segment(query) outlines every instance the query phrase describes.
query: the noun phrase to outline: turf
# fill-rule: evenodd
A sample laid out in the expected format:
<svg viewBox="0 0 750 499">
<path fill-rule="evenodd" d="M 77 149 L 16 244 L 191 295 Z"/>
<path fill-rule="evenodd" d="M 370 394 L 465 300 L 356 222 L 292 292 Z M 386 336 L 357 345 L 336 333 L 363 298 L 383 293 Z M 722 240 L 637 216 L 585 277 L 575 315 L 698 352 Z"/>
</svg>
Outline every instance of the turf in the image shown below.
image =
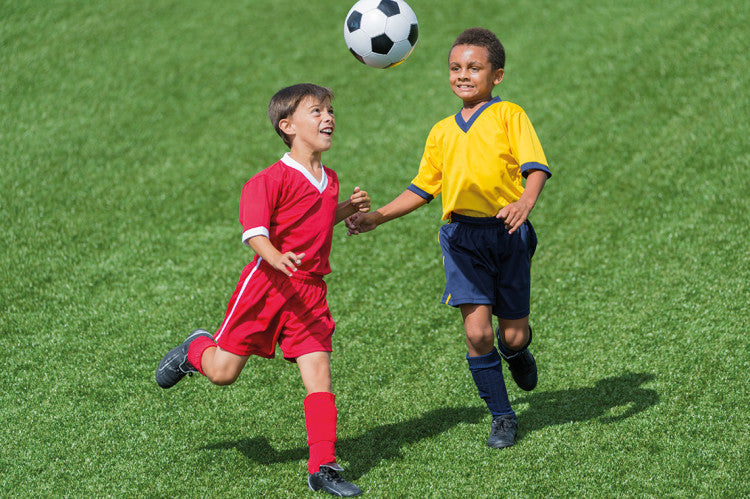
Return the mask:
<svg viewBox="0 0 750 499">
<path fill-rule="evenodd" d="M 303 389 L 294 366 L 281 360 L 252 359 L 236 384 L 222 389 L 195 377 L 165 392 L 152 381 L 158 359 L 195 327 L 216 328 L 241 268 L 253 255 L 239 243 L 238 200 L 242 183 L 285 151 L 264 116 L 268 99 L 279 87 L 306 80 L 330 86 L 336 93 L 337 133 L 326 163 L 338 171 L 344 193 L 360 184 L 379 206 L 401 192 L 414 176 L 429 127 L 459 105 L 447 86 L 446 55 L 453 38 L 466 26 L 483 25 L 497 32 L 508 50 L 506 77 L 496 93 L 525 107 L 540 137 L 553 173 L 532 216 L 540 241 L 533 268 L 532 313 L 541 383 L 531 394 L 508 386 L 521 425 L 517 446 L 498 452 L 484 446 L 490 421 L 468 373 L 458 312 L 438 303 L 444 281 L 435 234 L 441 222 L 439 201 L 363 236 L 348 239 L 342 226 L 335 229 L 328 299 L 337 322 L 333 370 L 339 417 L 339 454 L 351 477 L 371 496 L 735 496 L 750 496 L 749 317 L 749 82 L 746 44 L 750 7 L 738 1 L 529 2 L 474 1 L 460 8 L 446 0 L 411 0 L 420 21 L 420 42 L 408 62 L 387 71 L 365 68 L 346 52 L 341 30 L 349 5 L 335 0 L 226 2 L 171 1 L 41 2 L 0 2 L 0 212 L 3 246 L 0 256 L 0 470 L 0 496 L 298 496 L 306 493 Z"/>
</svg>

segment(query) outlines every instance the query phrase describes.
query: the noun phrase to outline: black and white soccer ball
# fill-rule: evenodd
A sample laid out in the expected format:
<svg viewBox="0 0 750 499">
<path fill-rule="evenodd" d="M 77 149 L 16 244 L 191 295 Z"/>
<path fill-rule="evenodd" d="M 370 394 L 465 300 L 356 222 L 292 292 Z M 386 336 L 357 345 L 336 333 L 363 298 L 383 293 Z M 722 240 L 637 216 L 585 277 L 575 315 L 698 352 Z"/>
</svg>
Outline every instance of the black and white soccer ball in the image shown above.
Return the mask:
<svg viewBox="0 0 750 499">
<path fill-rule="evenodd" d="M 388 68 L 403 62 L 412 52 L 417 42 L 418 36 L 418 23 L 416 15 L 409 5 L 403 0 L 358 0 L 347 14 L 344 26 L 344 37 L 347 46 L 355 57 L 364 64 L 377 68 Z"/>
</svg>

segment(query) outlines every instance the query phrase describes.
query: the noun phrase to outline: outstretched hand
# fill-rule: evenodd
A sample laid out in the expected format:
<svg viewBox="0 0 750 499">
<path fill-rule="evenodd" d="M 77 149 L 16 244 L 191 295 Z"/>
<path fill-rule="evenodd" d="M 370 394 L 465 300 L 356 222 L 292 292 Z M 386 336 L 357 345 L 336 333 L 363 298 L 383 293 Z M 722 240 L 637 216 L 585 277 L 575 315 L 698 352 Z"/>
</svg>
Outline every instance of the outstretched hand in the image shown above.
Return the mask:
<svg viewBox="0 0 750 499">
<path fill-rule="evenodd" d="M 348 235 L 354 235 L 370 231 L 384 223 L 407 214 L 428 202 L 419 195 L 407 189 L 392 201 L 372 212 L 365 213 L 361 212 L 353 214 L 345 219 L 346 225 L 348 229 Z"/>
<path fill-rule="evenodd" d="M 355 235 L 370 231 L 376 228 L 378 224 L 375 221 L 375 214 L 357 213 L 345 219 L 345 223 L 348 230 L 347 235 Z"/>
</svg>

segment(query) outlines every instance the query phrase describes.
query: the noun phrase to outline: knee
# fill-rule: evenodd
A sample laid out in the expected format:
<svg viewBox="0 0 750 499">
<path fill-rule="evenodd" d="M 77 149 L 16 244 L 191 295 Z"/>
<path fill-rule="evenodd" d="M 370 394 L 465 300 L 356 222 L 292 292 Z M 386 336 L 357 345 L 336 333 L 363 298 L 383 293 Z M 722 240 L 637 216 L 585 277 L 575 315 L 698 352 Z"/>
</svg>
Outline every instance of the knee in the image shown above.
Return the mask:
<svg viewBox="0 0 750 499">
<path fill-rule="evenodd" d="M 221 369 L 211 372 L 207 372 L 206 375 L 210 381 L 214 384 L 221 386 L 229 385 L 235 382 L 239 376 L 239 372 L 234 372 L 233 370 L 225 369 Z"/>
<path fill-rule="evenodd" d="M 527 345 L 529 337 L 529 331 L 527 326 L 513 326 L 511 327 L 504 327 L 501 333 L 502 341 L 505 346 L 512 350 L 521 350 Z"/>
<path fill-rule="evenodd" d="M 466 328 L 465 333 L 467 342 L 474 347 L 475 350 L 480 351 L 489 351 L 494 345 L 494 335 L 491 328 Z"/>
</svg>

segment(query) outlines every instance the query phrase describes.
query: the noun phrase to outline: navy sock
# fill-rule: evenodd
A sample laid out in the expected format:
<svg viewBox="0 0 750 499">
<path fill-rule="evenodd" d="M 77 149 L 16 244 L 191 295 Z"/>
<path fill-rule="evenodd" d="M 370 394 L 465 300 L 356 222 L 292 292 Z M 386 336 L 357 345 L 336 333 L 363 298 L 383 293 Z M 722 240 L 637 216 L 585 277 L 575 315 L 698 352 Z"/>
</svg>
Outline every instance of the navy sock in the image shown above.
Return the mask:
<svg viewBox="0 0 750 499">
<path fill-rule="evenodd" d="M 494 347 L 491 352 L 485 355 L 473 357 L 466 356 L 472 376 L 477 387 L 480 396 L 486 403 L 493 417 L 506 414 L 514 414 L 509 401 L 502 373 L 502 360 L 497 350 Z"/>
</svg>

